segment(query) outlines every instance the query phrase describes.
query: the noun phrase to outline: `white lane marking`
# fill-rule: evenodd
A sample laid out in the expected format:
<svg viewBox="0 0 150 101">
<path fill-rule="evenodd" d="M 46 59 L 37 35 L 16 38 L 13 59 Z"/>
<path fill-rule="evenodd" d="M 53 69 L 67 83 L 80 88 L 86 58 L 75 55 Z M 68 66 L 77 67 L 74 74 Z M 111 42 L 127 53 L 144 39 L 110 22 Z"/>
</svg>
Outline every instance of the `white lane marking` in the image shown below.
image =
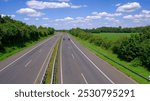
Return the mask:
<svg viewBox="0 0 150 101">
<path fill-rule="evenodd" d="M 73 59 L 74 59 L 74 55 L 72 54 Z"/>
<path fill-rule="evenodd" d="M 25 64 L 25 68 L 26 67 L 32 62 L 32 58 L 30 61 Z"/>
<path fill-rule="evenodd" d="M 7 68 L 14 63 L 26 55 L 32 51 L 36 48 L 40 46 L 48 41 L 54 37 L 51 37 L 51 38 L 41 43 L 27 52 L 18 58 L 14 61 L 9 64 L 2 69 L 0 71 L 1 72 Z"/>
<path fill-rule="evenodd" d="M 61 78 L 61 84 L 63 84 L 63 79 L 62 66 L 62 42 L 64 41 L 61 41 L 60 50 L 60 66 Z"/>
<path fill-rule="evenodd" d="M 84 75 L 83 74 L 82 72 L 81 75 L 83 78 L 86 84 L 88 84 L 88 83 Z"/>
<path fill-rule="evenodd" d="M 113 84 L 115 84 L 105 73 L 100 70 L 101 69 L 97 67 L 85 54 L 79 49 L 75 43 L 71 40 L 71 41 L 78 50 L 87 58 L 87 60 L 91 62 L 97 70 L 101 73 Z"/>
<path fill-rule="evenodd" d="M 43 63 L 41 68 L 34 82 L 34 85 L 36 83 L 43 68 L 47 60 L 48 59 L 48 61 L 46 65 L 47 68 L 48 66 L 50 60 L 51 54 L 52 56 L 52 50 L 57 41 L 57 39 L 55 43 L 54 43 L 47 56 Z M 47 69 L 46 67 L 42 76 L 42 80 L 40 81 L 40 85 L 41 84 L 46 72 Z M 49 57 L 49 58 L 48 58 L 48 57 Z"/>
<path fill-rule="evenodd" d="M 41 48 L 39 51 L 39 54 L 42 50 Z"/>
<path fill-rule="evenodd" d="M 52 48 L 51 48 L 47 56 L 44 61 L 40 70 L 34 82 L 34 85 L 37 81 L 37 79 L 38 79 L 41 72 L 49 56 L 51 52 Z"/>
</svg>

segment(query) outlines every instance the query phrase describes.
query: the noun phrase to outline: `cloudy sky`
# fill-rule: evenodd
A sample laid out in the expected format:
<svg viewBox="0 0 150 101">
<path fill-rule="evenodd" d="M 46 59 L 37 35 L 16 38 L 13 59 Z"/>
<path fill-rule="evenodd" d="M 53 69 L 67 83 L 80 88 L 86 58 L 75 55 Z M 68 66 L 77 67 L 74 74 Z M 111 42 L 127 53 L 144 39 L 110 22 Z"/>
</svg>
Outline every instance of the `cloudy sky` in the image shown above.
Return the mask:
<svg viewBox="0 0 150 101">
<path fill-rule="evenodd" d="M 148 0 L 0 0 L 0 14 L 3 16 L 9 15 L 10 16 L 14 19 L 22 21 L 28 24 L 32 24 L 38 26 L 40 25 L 53 27 L 57 29 L 68 29 L 76 27 L 87 28 L 94 28 L 104 26 L 119 26 L 128 27 L 139 26 L 150 25 L 150 1 Z"/>
</svg>

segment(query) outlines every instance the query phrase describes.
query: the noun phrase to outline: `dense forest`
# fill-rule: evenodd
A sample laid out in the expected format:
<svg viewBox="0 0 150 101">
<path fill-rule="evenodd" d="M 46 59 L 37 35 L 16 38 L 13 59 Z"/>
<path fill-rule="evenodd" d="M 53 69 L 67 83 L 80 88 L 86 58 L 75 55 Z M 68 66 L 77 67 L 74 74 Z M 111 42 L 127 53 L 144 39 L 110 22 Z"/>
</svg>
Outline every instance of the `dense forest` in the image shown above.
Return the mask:
<svg viewBox="0 0 150 101">
<path fill-rule="evenodd" d="M 96 30 L 80 29 L 81 28 L 72 29 L 70 30 L 70 34 L 71 34 L 84 40 L 86 40 L 90 43 L 92 43 L 96 45 L 97 46 L 107 49 L 111 50 L 116 54 L 117 54 L 119 58 L 129 62 L 134 61 L 138 62 L 140 66 L 141 65 L 147 67 L 149 70 L 150 68 L 150 26 L 146 26 L 146 27 L 127 28 L 124 28 L 124 31 L 120 31 L 120 29 L 119 27 L 117 31 L 117 28 L 110 27 L 106 28 L 106 26 L 103 31 L 101 30 L 104 28 L 97 28 Z M 100 36 L 95 36 L 90 32 L 94 32 L 95 33 L 97 29 L 101 29 L 97 32 L 130 32 L 137 32 L 140 34 L 134 34 L 129 37 L 126 37 L 122 39 L 120 39 L 115 42 L 113 42 L 106 40 Z M 130 29 L 130 31 L 127 30 Z M 135 30 L 137 31 L 134 31 Z"/>
<path fill-rule="evenodd" d="M 33 25 L 28 25 L 20 21 L 17 21 L 8 16 L 4 16 L 3 18 L 0 14 L 0 52 L 4 52 L 5 51 L 5 47 L 18 46 L 24 46 L 26 42 L 32 41 L 36 41 L 42 37 L 43 37 L 54 34 L 54 30 L 53 28 L 49 28 L 40 26 L 41 27 L 37 27 Z"/>
</svg>

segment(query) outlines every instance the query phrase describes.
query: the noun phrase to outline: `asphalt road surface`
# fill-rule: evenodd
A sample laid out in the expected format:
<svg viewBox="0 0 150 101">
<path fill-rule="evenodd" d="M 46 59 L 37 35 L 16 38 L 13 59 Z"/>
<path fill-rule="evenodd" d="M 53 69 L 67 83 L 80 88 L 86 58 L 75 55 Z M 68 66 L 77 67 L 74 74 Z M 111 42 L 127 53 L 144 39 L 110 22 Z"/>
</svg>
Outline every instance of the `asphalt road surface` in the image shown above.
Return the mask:
<svg viewBox="0 0 150 101">
<path fill-rule="evenodd" d="M 44 75 L 44 71 L 46 70 L 46 65 L 47 65 L 49 61 L 48 61 L 51 55 L 51 49 L 57 40 L 60 35 L 61 34 L 58 34 L 54 36 L 34 46 L 19 53 L 1 62 L 0 63 L 0 83 L 3 84 L 28 84 L 41 83 L 41 81 Z"/>
<path fill-rule="evenodd" d="M 74 40 L 70 39 L 68 35 L 66 33 L 63 37 L 62 44 L 60 50 L 60 63 L 60 79 L 62 84 L 117 84 L 132 84 L 137 83 L 128 77 L 124 74 L 117 70 L 109 64 L 103 60 L 98 57 L 94 54 L 89 51 Z M 69 39 L 71 40 L 68 40 Z"/>
</svg>

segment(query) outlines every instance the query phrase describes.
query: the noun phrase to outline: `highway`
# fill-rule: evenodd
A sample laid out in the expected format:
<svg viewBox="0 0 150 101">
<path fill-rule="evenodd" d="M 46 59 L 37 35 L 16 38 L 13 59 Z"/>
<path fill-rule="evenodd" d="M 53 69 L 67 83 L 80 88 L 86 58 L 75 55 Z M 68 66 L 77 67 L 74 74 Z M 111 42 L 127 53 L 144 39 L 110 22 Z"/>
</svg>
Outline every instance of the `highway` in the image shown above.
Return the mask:
<svg viewBox="0 0 150 101">
<path fill-rule="evenodd" d="M 97 56 L 81 45 L 75 40 L 71 38 L 70 38 L 68 34 L 64 34 L 62 38 L 62 41 L 60 47 L 60 51 L 59 72 L 59 80 L 61 84 L 135 84 L 136 82 L 106 62 Z M 57 33 L 56 35 L 35 45 L 20 52 L 15 55 L 12 56 L 5 60 L 0 62 L 0 84 L 38 84 L 42 83 L 42 80 L 45 74 L 52 52 L 52 47 L 54 46 L 58 39 L 62 34 L 63 33 Z"/>
<path fill-rule="evenodd" d="M 61 53 L 60 60 L 60 80 L 62 84 L 132 84 L 136 83 L 135 81 L 128 77 L 124 74 L 116 69 L 106 62 L 95 55 L 85 48 L 80 45 L 79 43 L 72 39 L 68 40 L 69 37 L 66 33 L 63 37 L 63 38 L 60 50 L 60 55 Z"/>
<path fill-rule="evenodd" d="M 0 83 L 3 84 L 27 84 L 42 83 L 41 79 L 42 81 L 44 74 L 44 73 L 49 62 L 49 61 L 51 54 L 51 49 L 57 40 L 60 35 L 61 34 L 58 34 L 46 40 L 39 43 L 40 44 L 35 45 L 32 47 L 16 54 L 17 55 L 12 56 L 9 58 L 1 62 L 0 63 Z"/>
</svg>

